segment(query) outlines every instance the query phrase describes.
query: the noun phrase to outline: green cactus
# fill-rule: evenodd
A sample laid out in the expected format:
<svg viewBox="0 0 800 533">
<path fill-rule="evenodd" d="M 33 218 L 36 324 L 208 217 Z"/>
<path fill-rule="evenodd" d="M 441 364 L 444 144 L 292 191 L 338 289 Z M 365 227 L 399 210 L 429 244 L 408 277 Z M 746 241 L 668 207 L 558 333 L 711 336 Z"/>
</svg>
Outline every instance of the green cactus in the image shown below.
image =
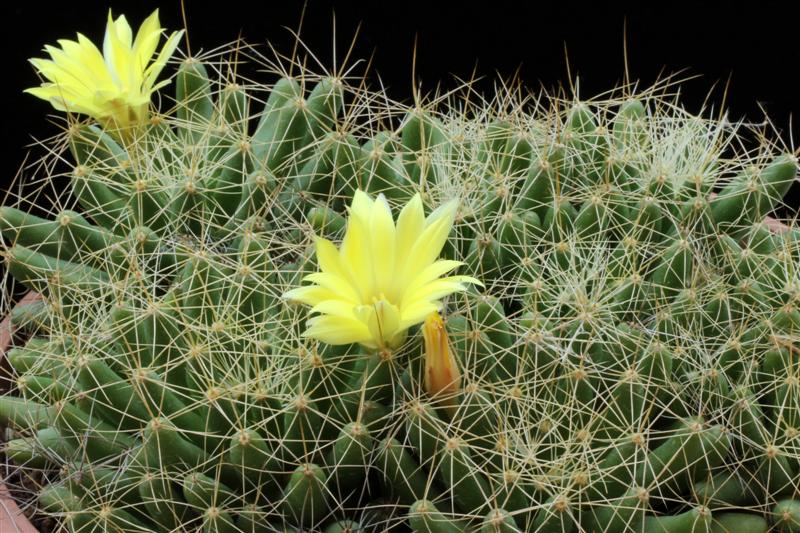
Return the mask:
<svg viewBox="0 0 800 533">
<path fill-rule="evenodd" d="M 10 312 L 19 337 L 8 355 L 14 387 L 0 398 L 0 422 L 11 431 L 5 450 L 15 470 L 43 472 L 37 507 L 72 531 L 386 531 L 599 531 L 670 532 L 747 530 L 800 531 L 800 369 L 796 349 L 800 327 L 800 230 L 791 225 L 777 233 L 761 224 L 778 206 L 797 173 L 797 160 L 765 143 L 756 151 L 732 153 L 747 132 L 681 111 L 653 90 L 632 97 L 567 104 L 556 100 L 548 110 L 516 105 L 465 116 L 456 99 L 429 106 L 377 108 L 382 95 L 345 83 L 342 78 L 301 72 L 266 86 L 232 84 L 205 61 L 190 59 L 178 67 L 174 113 L 156 116 L 138 136 L 121 138 L 91 123 L 74 123 L 62 137 L 74 167 L 59 204 L 72 206 L 44 218 L 27 212 L 23 201 L 0 208 L 5 263 L 14 280 L 43 297 Z M 307 311 L 280 297 L 315 270 L 314 236 L 341 239 L 347 229 L 347 203 L 356 189 L 383 194 L 396 209 L 420 192 L 429 208 L 455 197 L 460 201 L 453 233 L 443 252 L 486 285 L 446 300 L 446 329 L 463 374 L 457 397 L 448 405 L 425 393 L 420 335 L 413 327 L 405 343 L 392 351 L 328 345 L 301 336 Z"/>
</svg>

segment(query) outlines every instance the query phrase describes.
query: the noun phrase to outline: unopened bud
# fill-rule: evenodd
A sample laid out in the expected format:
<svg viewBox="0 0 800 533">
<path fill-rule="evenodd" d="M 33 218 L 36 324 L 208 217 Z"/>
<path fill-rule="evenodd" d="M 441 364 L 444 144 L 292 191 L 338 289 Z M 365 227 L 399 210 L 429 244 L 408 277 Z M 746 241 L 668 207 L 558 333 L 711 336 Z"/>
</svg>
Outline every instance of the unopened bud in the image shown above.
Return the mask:
<svg viewBox="0 0 800 533">
<path fill-rule="evenodd" d="M 461 375 L 456 359 L 451 351 L 448 336 L 442 319 L 438 312 L 433 312 L 426 320 L 422 329 L 425 342 L 425 389 L 431 397 L 444 400 L 451 405 L 460 389 Z"/>
</svg>

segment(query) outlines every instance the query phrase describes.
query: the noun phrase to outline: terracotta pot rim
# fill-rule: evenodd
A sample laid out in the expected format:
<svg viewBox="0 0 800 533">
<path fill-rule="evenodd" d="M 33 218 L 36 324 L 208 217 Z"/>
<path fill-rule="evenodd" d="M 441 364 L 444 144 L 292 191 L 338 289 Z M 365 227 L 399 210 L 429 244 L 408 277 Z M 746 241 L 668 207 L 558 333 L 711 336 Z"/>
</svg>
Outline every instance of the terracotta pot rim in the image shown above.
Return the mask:
<svg viewBox="0 0 800 533">
<path fill-rule="evenodd" d="M 5 484 L 4 480 L 0 479 L 0 533 L 40 533 L 19 507 Z M 10 314 L 7 314 L 0 323 L 0 360 L 5 357 L 6 351 L 12 342 L 13 330 L 10 319 Z M 27 292 L 14 307 L 38 300 L 42 297 L 34 292 Z"/>
</svg>

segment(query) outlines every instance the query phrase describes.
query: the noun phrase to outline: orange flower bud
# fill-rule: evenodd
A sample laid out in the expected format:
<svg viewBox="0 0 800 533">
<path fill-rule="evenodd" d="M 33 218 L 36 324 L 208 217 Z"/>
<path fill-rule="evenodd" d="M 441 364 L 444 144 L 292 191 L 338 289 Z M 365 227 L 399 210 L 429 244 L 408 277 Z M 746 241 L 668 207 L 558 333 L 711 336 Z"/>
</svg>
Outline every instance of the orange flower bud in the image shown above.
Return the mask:
<svg viewBox="0 0 800 533">
<path fill-rule="evenodd" d="M 433 312 L 426 319 L 422 329 L 425 342 L 425 388 L 429 395 L 438 399 L 443 399 L 451 404 L 460 389 L 461 376 L 457 361 L 450 349 L 449 340 L 442 318 L 437 312 Z"/>
</svg>

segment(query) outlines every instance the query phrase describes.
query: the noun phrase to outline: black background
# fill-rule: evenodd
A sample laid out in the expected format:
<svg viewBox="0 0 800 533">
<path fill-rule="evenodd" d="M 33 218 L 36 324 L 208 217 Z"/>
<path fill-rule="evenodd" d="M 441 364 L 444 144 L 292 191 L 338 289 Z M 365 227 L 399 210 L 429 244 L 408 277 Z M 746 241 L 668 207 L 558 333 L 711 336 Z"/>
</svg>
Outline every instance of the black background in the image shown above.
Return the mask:
<svg viewBox="0 0 800 533">
<path fill-rule="evenodd" d="M 719 107 L 727 84 L 725 103 L 732 119 L 763 121 L 765 109 L 788 146 L 799 131 L 791 117 L 800 107 L 793 78 L 800 60 L 800 46 L 796 38 L 797 22 L 779 3 L 757 2 L 748 7 L 732 7 L 734 3 L 682 5 L 666 2 L 582 6 L 578 3 L 552 0 L 546 3 L 482 2 L 469 5 L 465 2 L 406 1 L 340 2 L 330 0 L 245 2 L 241 0 L 185 1 L 191 48 L 208 50 L 243 36 L 250 44 L 271 42 L 277 50 L 289 54 L 295 39 L 284 27 L 297 28 L 305 4 L 305 17 L 301 37 L 326 63 L 330 63 L 335 12 L 336 40 L 341 57 L 361 24 L 354 56 L 372 59 L 371 80 L 381 79 L 394 99 L 411 99 L 413 49 L 417 42 L 416 74 L 430 90 L 440 81 L 445 88 L 457 86 L 454 76 L 469 78 L 473 72 L 486 77 L 479 85 L 487 91 L 498 77 L 508 78 L 518 72 L 525 86 L 551 88 L 568 83 L 567 55 L 571 74 L 580 76 L 581 96 L 590 96 L 609 89 L 623 81 L 625 39 L 630 76 L 647 85 L 666 74 L 682 71 L 682 76 L 700 76 L 683 84 L 682 103 L 696 113 L 707 100 Z M 26 58 L 41 55 L 42 45 L 82 32 L 98 43 L 102 39 L 108 7 L 127 15 L 134 29 L 156 7 L 160 7 L 162 25 L 171 30 L 183 26 L 179 0 L 102 2 L 73 0 L 53 4 L 31 1 L 2 8 L 4 65 L 2 136 L 3 172 L 8 179 L 16 173 L 32 138 L 45 138 L 59 131 L 47 118 L 50 106 L 20 91 L 39 82 Z M 795 210 L 800 203 L 797 186 L 787 200 Z"/>
</svg>

